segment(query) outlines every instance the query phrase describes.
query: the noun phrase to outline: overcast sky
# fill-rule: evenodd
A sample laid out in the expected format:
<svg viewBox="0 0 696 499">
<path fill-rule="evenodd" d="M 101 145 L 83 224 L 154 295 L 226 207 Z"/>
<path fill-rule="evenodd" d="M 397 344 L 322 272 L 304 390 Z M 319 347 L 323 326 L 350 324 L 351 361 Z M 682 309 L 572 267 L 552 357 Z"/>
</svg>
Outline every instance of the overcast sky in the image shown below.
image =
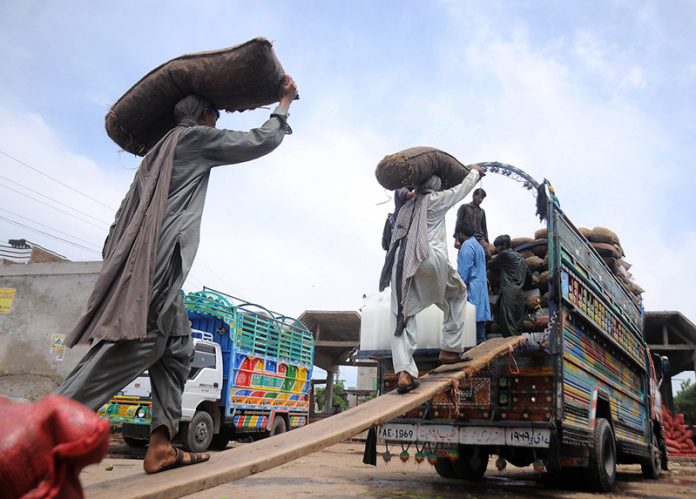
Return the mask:
<svg viewBox="0 0 696 499">
<path fill-rule="evenodd" d="M 696 3 L 688 1 L 339 1 L 249 2 L 224 1 L 118 2 L 5 0 L 0 5 L 0 244 L 23 237 L 75 260 L 96 260 L 114 211 L 129 186 L 140 159 L 119 150 L 104 132 L 104 116 L 110 105 L 150 69 L 181 54 L 227 47 L 260 35 L 272 40 L 280 61 L 297 82 L 302 99 L 292 105 L 290 123 L 294 131 L 274 153 L 250 163 L 218 168 L 211 175 L 198 257 L 185 288 L 190 292 L 207 285 L 295 317 L 308 309 L 357 310 L 364 294 L 375 293 L 384 254 L 380 247 L 382 224 L 393 203 L 374 178 L 374 167 L 383 156 L 414 145 L 436 146 L 457 156 L 462 162 L 499 161 L 514 164 L 538 179 L 549 178 L 564 209 L 577 226 L 606 226 L 618 233 L 637 282 L 645 289 L 646 310 L 678 310 L 696 322 L 696 307 L 691 288 L 696 279 L 696 227 L 692 157 L 696 157 L 693 118 L 696 114 Z M 485 201 L 490 235 L 529 236 L 542 225 L 534 218 L 534 198 L 517 183 L 490 174 L 481 183 L 489 194 Z M 224 115 L 217 126 L 243 130 L 262 124 L 270 112 L 265 110 Z M 454 209 L 447 221 L 453 226 Z"/>
</svg>

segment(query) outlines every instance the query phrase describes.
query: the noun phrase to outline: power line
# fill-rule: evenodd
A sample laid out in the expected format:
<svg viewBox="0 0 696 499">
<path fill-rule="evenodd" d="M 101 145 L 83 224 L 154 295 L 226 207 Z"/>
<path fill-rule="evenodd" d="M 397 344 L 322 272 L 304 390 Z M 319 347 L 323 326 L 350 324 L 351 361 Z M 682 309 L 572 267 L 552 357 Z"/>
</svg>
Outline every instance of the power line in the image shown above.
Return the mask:
<svg viewBox="0 0 696 499">
<path fill-rule="evenodd" d="M 92 197 L 69 185 L 65 183 L 60 180 L 55 178 L 24 162 L 2 150 L 0 150 L 0 154 L 2 154 L 7 157 L 24 166 L 36 172 L 45 177 L 50 179 L 71 190 L 96 203 L 113 211 L 116 211 L 115 208 L 111 207 Z"/>
<path fill-rule="evenodd" d="M 3 211 L 15 216 L 43 227 L 76 240 L 83 242 L 92 246 L 99 251 L 99 246 L 90 241 L 85 240 L 64 232 L 31 219 L 3 208 L 0 208 Z"/>
<path fill-rule="evenodd" d="M 71 245 L 82 249 L 95 254 L 101 255 L 100 252 L 94 250 L 68 240 L 59 237 L 34 228 L 16 221 L 7 218 L 0 215 L 0 220 L 13 224 L 32 231 L 43 235 L 47 237 L 61 241 Z"/>
<path fill-rule="evenodd" d="M 232 286 L 227 282 L 199 257 L 197 260 L 199 262 L 204 266 L 230 290 L 231 293 L 234 288 L 233 286 Z"/>
<path fill-rule="evenodd" d="M 83 219 L 71 213 L 49 204 L 39 199 L 33 197 L 27 194 L 0 183 L 0 186 L 17 193 L 51 208 L 55 210 L 59 211 L 72 217 L 83 222 L 91 225 L 100 229 L 104 229 L 110 225 L 102 221 L 103 225 L 98 225 L 91 222 Z"/>
<path fill-rule="evenodd" d="M 20 183 L 3 176 L 0 176 L 0 179 L 3 179 L 20 186 L 25 189 L 36 194 L 68 208 L 76 212 L 86 216 L 104 224 L 109 226 L 108 222 L 105 222 L 85 212 L 84 212 L 62 202 L 45 195 Z M 0 184 L 2 186 L 12 190 L 14 190 L 4 184 Z M 15 192 L 22 193 L 15 190 Z"/>
</svg>

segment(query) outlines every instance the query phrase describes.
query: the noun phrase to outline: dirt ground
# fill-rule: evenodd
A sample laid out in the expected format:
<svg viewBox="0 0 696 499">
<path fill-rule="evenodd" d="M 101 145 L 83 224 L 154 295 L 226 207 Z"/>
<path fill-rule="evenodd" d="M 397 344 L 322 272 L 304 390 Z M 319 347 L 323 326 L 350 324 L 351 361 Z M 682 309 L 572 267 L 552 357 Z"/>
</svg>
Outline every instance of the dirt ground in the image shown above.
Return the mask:
<svg viewBox="0 0 696 499">
<path fill-rule="evenodd" d="M 186 497 L 200 499 L 251 497 L 258 499 L 271 499 L 301 497 L 355 497 L 400 498 L 439 497 L 443 498 L 466 497 L 545 497 L 588 498 L 597 496 L 580 490 L 564 489 L 553 483 L 546 474 L 534 472 L 532 468 L 516 468 L 510 465 L 502 472 L 497 472 L 492 459 L 482 481 L 477 483 L 462 480 L 440 478 L 429 463 L 417 464 L 412 459 L 404 465 L 396 455 L 388 465 L 380 457 L 377 467 L 362 464 L 363 443 L 359 442 L 344 442 L 276 468 Z M 643 480 L 638 465 L 619 466 L 617 476 L 617 485 L 613 493 L 602 496 L 608 498 L 631 497 L 658 497 L 662 499 L 696 497 L 696 465 L 672 463 L 670 472 L 663 472 L 658 481 Z M 81 476 L 83 486 L 141 472 L 144 449 L 132 449 L 119 442 L 113 442 L 109 455 L 102 463 L 85 468 Z M 237 446 L 246 444 L 232 443 Z"/>
</svg>

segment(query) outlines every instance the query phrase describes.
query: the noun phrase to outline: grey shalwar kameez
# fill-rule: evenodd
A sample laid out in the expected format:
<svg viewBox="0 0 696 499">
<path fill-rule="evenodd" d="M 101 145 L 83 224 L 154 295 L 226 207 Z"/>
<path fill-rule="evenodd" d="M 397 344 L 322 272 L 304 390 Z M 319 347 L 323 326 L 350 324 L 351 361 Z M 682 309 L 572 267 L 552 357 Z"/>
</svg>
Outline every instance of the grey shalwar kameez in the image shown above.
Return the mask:
<svg viewBox="0 0 696 499">
<path fill-rule="evenodd" d="M 79 401 L 95 410 L 107 402 L 111 397 L 145 370 L 149 370 L 152 388 L 153 414 L 151 429 L 166 425 L 172 438 L 177 432 L 181 413 L 181 396 L 189 371 L 189 364 L 193 351 L 190 326 L 183 304 L 183 298 L 179 292 L 191 268 L 198 247 L 201 221 L 210 172 L 213 167 L 250 161 L 269 153 L 277 147 L 291 130 L 286 122 L 287 114 L 276 110 L 262 127 L 245 133 L 204 126 L 190 126 L 182 130 L 175 151 L 165 212 L 162 220 L 157 251 L 146 337 L 141 340 L 111 342 L 99 340 L 55 392 Z"/>
<path fill-rule="evenodd" d="M 447 250 L 448 239 L 445 224 L 445 215 L 448 210 L 465 198 L 475 185 L 479 177 L 478 172 L 472 170 L 461 183 L 453 188 L 428 194 L 427 223 L 428 256 L 423 260 L 412 279 L 403 305 L 405 324 L 402 334 L 392 336 L 392 358 L 395 373 L 405 371 L 414 378 L 418 378 L 418 369 L 412 356 L 417 346 L 416 314 L 433 304 L 437 305 L 444 313 L 443 331 L 441 345 L 442 350 L 460 353 L 463 342 L 464 310 L 467 296 L 465 285 L 454 268 L 450 265 Z M 391 294 L 392 325 L 397 324 L 398 302 L 396 289 L 397 275 L 397 264 L 392 267 Z"/>
</svg>

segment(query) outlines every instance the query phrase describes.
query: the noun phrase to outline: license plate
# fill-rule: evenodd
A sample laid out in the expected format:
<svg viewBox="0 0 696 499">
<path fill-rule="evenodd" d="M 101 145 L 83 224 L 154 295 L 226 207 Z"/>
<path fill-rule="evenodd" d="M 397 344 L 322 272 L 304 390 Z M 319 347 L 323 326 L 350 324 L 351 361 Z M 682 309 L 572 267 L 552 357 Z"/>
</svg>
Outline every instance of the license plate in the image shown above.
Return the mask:
<svg viewBox="0 0 696 499">
<path fill-rule="evenodd" d="M 548 448 L 550 440 L 550 429 L 515 428 L 478 426 L 470 426 L 458 427 L 451 425 L 388 424 L 381 427 L 379 436 L 384 440 L 406 442 L 419 442 L 442 443 L 484 446 L 488 445 L 522 447 Z"/>
<path fill-rule="evenodd" d="M 381 438 L 385 440 L 410 441 L 416 441 L 418 434 L 418 425 L 404 424 L 390 424 L 382 426 L 380 433 Z"/>
<path fill-rule="evenodd" d="M 547 448 L 550 444 L 550 429 L 512 428 L 506 428 L 506 445 L 511 446 L 538 447 Z"/>
</svg>

